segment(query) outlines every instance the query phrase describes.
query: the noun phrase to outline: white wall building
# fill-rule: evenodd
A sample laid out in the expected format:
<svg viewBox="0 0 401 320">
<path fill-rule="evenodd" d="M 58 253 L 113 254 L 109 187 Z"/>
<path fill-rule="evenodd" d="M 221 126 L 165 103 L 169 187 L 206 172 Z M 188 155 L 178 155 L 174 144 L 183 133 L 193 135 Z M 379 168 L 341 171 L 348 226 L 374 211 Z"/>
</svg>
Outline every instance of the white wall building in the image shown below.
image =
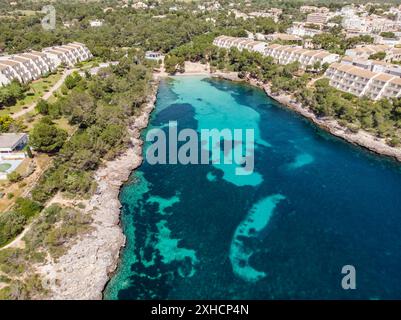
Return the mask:
<svg viewBox="0 0 401 320">
<path fill-rule="evenodd" d="M 326 63 L 331 63 L 339 60 L 339 55 L 330 53 L 324 50 L 307 50 L 297 46 L 283 45 L 275 44 L 267 45 L 267 43 L 259 41 L 255 41 L 243 38 L 237 38 L 225 36 L 220 36 L 215 39 L 213 43 L 217 46 L 228 49 L 234 47 L 240 50 L 246 49 L 250 51 L 259 52 L 266 56 L 269 56 L 275 59 L 279 64 L 288 64 L 296 61 L 300 62 L 302 68 L 306 68 L 308 66 L 313 66 L 317 61 L 322 65 Z"/>
<path fill-rule="evenodd" d="M 89 21 L 90 26 L 93 27 L 101 27 L 103 25 L 104 21 L 102 20 L 96 20 L 98 19 Z"/>
<path fill-rule="evenodd" d="M 367 16 L 357 16 L 354 12 L 350 12 L 345 15 L 342 21 L 342 26 L 347 30 L 354 30 L 358 32 L 365 33 L 374 33 L 379 34 L 382 32 L 393 32 L 398 31 L 401 27 L 400 21 L 395 21 L 375 15 Z"/>
<path fill-rule="evenodd" d="M 90 59 L 92 55 L 86 46 L 81 43 L 74 42 L 61 46 L 56 46 L 48 48 L 44 48 L 42 52 L 34 51 L 7 56 L 0 57 L 0 84 L 1 86 L 9 84 L 14 79 L 22 83 L 26 83 L 39 78 L 49 72 L 55 71 L 61 63 L 65 63 L 67 65 L 73 65 L 78 62 L 84 61 Z"/>
<path fill-rule="evenodd" d="M 390 45 L 362 45 L 355 48 L 346 50 L 345 55 L 353 58 L 364 59 L 368 59 L 372 55 L 383 51 L 386 55 L 384 61 L 388 62 L 395 61 L 401 61 L 401 49 Z"/>
<path fill-rule="evenodd" d="M 81 43 L 75 42 L 66 45 L 60 46 L 56 46 L 43 49 L 43 51 L 53 62 L 57 66 L 62 63 L 66 64 L 71 66 L 78 62 L 84 61 L 90 59 L 92 55 L 86 46 Z"/>
<path fill-rule="evenodd" d="M 327 13 L 331 10 L 330 9 L 326 7 L 322 7 L 310 6 L 305 5 L 300 7 L 300 11 L 303 13 L 309 13 L 316 12 L 323 13 Z"/>
<path fill-rule="evenodd" d="M 345 64 L 349 64 L 355 66 L 371 71 L 376 72 L 380 72 L 398 76 L 401 77 L 401 66 L 399 65 L 388 63 L 381 61 L 374 60 L 368 59 L 361 59 L 348 57 L 346 56 L 340 61 Z"/>
<path fill-rule="evenodd" d="M 307 15 L 307 19 L 306 21 L 307 23 L 316 24 L 326 24 L 329 19 L 329 15 L 323 13 L 319 13 L 318 12 L 314 13 L 311 13 Z"/>
<path fill-rule="evenodd" d="M 13 78 L 11 79 L 15 79 L 22 83 L 26 83 L 30 81 L 32 78 L 31 76 L 22 63 L 16 61 L 10 60 L 5 57 L 1 57 L 3 58 L 0 58 L 0 66 L 6 66 L 10 67 L 7 69 L 11 72 L 9 73 Z"/>
<path fill-rule="evenodd" d="M 254 51 L 262 53 L 264 53 L 264 50 L 267 44 L 266 42 L 251 40 L 253 39 L 243 38 L 238 38 L 226 36 L 220 36 L 216 38 L 215 38 L 213 42 L 213 44 L 219 47 L 229 49 L 234 47 L 241 51 L 244 49 L 246 49 L 250 51 Z"/>
<path fill-rule="evenodd" d="M 25 133 L 4 133 L 0 134 L 0 154 L 8 154 L 17 151 L 21 150 L 27 143 L 28 141 L 28 135 Z"/>
<path fill-rule="evenodd" d="M 4 66 L 0 65 L 0 86 L 3 86 L 8 84 L 12 81 L 13 77 L 10 76 L 7 74 L 12 72 L 10 68 L 8 66 Z"/>
</svg>

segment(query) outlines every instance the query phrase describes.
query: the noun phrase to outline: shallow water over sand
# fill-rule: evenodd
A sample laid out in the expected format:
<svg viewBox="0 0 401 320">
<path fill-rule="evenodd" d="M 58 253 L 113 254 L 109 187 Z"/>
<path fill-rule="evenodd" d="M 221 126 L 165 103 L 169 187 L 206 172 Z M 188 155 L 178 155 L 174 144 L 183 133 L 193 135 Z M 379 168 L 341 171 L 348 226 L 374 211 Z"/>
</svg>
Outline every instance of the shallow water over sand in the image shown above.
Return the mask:
<svg viewBox="0 0 401 320">
<path fill-rule="evenodd" d="M 270 99 L 260 90 L 247 85 L 195 76 L 186 76 L 162 81 L 150 128 L 166 128 L 169 121 L 178 121 L 178 129 L 231 128 L 255 128 L 255 169 L 253 175 L 235 176 L 232 165 L 150 165 L 145 162 L 133 175 L 121 192 L 122 212 L 122 223 L 127 240 L 118 271 L 105 290 L 105 299 L 272 299 L 401 298 L 401 167 L 395 163 L 367 152 L 331 137 Z M 342 267 L 349 264 L 354 265 L 357 273 L 357 290 L 345 290 L 341 289 Z"/>
</svg>

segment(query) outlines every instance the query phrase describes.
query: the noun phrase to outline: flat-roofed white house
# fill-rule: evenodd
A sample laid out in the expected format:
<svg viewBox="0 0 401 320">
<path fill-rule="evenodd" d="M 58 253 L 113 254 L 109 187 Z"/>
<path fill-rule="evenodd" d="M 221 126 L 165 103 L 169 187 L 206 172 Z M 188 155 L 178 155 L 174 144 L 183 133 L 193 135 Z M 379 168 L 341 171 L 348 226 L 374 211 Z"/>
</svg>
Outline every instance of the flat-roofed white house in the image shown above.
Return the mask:
<svg viewBox="0 0 401 320">
<path fill-rule="evenodd" d="M 43 75 L 51 71 L 51 69 L 50 67 L 42 57 L 40 56 L 29 53 L 25 53 L 17 55 L 19 57 L 25 58 L 30 60 L 31 62 L 35 67 L 38 71 L 40 75 Z"/>
<path fill-rule="evenodd" d="M 28 135 L 24 133 L 5 133 L 0 135 L 0 179 L 2 180 L 7 179 L 8 174 L 9 174 L 16 170 L 26 157 L 26 155 L 23 149 L 26 145 L 28 141 Z"/>
<path fill-rule="evenodd" d="M 286 30 L 287 33 L 301 37 L 313 37 L 318 34 L 322 34 L 322 30 L 318 29 L 310 28 L 307 23 L 301 22 L 293 22 L 292 26 Z"/>
<path fill-rule="evenodd" d="M 101 20 L 95 19 L 97 20 L 93 20 L 89 21 L 90 26 L 93 27 L 101 27 L 103 25 L 104 21 L 105 20 Z"/>
<path fill-rule="evenodd" d="M 0 134 L 0 152 L 2 155 L 7 154 L 18 151 L 21 151 L 26 145 L 28 141 L 28 135 L 25 133 L 2 133 L 4 134 Z"/>
<path fill-rule="evenodd" d="M 86 46 L 82 44 L 77 42 L 73 42 L 66 45 L 60 46 L 55 46 L 43 49 L 43 51 L 57 66 L 63 63 L 67 65 L 73 65 L 78 62 L 84 61 L 90 59 L 92 55 Z"/>
</svg>

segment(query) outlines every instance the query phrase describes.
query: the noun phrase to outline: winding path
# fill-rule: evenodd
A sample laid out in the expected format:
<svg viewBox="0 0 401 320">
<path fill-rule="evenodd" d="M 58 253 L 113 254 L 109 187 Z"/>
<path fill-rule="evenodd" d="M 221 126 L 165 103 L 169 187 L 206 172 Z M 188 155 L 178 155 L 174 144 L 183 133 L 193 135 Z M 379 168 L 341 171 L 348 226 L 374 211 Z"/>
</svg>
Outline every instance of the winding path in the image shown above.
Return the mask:
<svg viewBox="0 0 401 320">
<path fill-rule="evenodd" d="M 68 69 L 66 70 L 65 70 L 61 78 L 54 84 L 52 88 L 41 97 L 41 99 L 46 100 L 47 100 L 52 96 L 54 92 L 58 90 L 64 82 L 67 76 L 74 72 L 78 70 L 79 69 Z M 13 115 L 10 116 L 15 119 L 20 117 L 32 111 L 33 111 L 36 106 L 37 103 L 31 103 L 27 108 L 13 114 Z"/>
</svg>

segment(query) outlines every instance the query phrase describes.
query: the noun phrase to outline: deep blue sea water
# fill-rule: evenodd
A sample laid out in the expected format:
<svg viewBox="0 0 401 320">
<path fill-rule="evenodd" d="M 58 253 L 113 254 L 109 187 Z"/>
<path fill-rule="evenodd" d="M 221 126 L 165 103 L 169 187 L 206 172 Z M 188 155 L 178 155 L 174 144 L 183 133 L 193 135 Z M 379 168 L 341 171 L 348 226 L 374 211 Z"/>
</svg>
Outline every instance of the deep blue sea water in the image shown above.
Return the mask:
<svg viewBox="0 0 401 320">
<path fill-rule="evenodd" d="M 388 299 L 401 298 L 401 166 L 393 161 L 374 155 L 328 135 L 296 114 L 286 109 L 267 97 L 262 90 L 247 85 L 196 76 L 185 76 L 163 81 L 159 89 L 157 103 L 149 128 L 165 128 L 171 120 L 178 121 L 178 129 L 225 128 L 254 128 L 256 141 L 254 174 L 245 176 L 234 176 L 231 166 L 211 165 L 151 165 L 145 162 L 132 176 L 121 192 L 122 212 L 122 225 L 128 240 L 117 272 L 105 290 L 105 299 Z M 343 265 L 353 265 L 356 270 L 356 290 L 344 290 L 341 286 Z"/>
</svg>

